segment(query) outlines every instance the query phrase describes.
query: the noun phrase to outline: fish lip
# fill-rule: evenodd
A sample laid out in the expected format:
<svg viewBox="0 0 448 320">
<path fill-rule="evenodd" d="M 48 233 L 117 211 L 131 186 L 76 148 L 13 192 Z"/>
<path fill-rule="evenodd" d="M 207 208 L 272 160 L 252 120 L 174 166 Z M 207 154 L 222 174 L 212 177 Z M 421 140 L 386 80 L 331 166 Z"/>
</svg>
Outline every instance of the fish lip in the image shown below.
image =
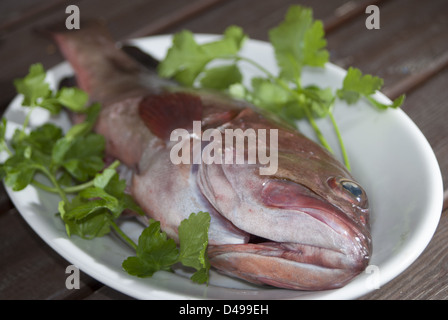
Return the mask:
<svg viewBox="0 0 448 320">
<path fill-rule="evenodd" d="M 340 288 L 346 284 L 363 271 L 367 265 L 368 260 L 355 261 L 340 251 L 305 244 L 286 242 L 266 242 L 257 244 L 248 243 L 244 244 L 209 246 L 208 253 L 211 265 L 224 273 L 236 276 L 258 284 L 266 284 L 283 288 L 303 290 L 323 290 Z"/>
<path fill-rule="evenodd" d="M 277 249 L 284 252 L 281 257 L 277 256 L 273 253 L 272 257 L 280 258 L 294 262 L 311 264 L 325 268 L 351 270 L 358 273 L 366 268 L 370 260 L 372 248 L 369 231 L 367 236 L 361 232 L 357 232 L 357 228 L 347 227 L 352 234 L 351 234 L 345 229 L 345 234 L 347 241 L 347 245 L 343 247 L 331 247 L 301 242 L 282 241 L 278 241 L 267 238 L 260 237 L 255 234 L 246 231 L 242 229 L 241 230 L 249 235 L 249 239 L 247 243 L 235 244 L 218 244 L 210 246 L 215 251 L 219 251 L 218 247 L 238 247 L 244 250 L 253 246 L 257 246 L 268 247 L 272 249 Z M 315 252 L 320 251 L 323 255 L 305 258 L 296 258 L 311 250 Z M 315 217 L 315 218 L 334 230 L 332 226 L 326 221 Z M 323 258 L 329 256 L 333 257 L 338 262 L 333 262 L 328 258 Z M 356 236 L 352 233 L 356 232 Z"/>
<path fill-rule="evenodd" d="M 299 210 L 305 213 L 317 220 L 323 223 L 336 232 L 345 238 L 347 242 L 346 246 L 337 248 L 321 247 L 323 249 L 330 250 L 344 254 L 353 263 L 352 268 L 362 270 L 366 267 L 371 256 L 372 245 L 370 231 L 364 226 L 363 226 L 356 221 L 350 218 L 340 209 L 336 206 L 331 204 L 333 210 L 320 209 L 328 214 L 315 214 L 317 213 L 304 209 Z M 333 221 L 330 217 L 336 217 L 337 221 Z M 325 201 L 323 197 L 321 201 Z"/>
<path fill-rule="evenodd" d="M 345 209 L 326 199 L 307 186 L 290 180 L 280 179 L 271 179 L 263 184 L 263 188 L 261 194 L 263 204 L 269 207 L 285 210 L 289 210 L 307 214 L 309 216 L 323 223 L 337 233 L 343 236 L 349 236 L 366 240 L 368 247 L 370 240 L 370 227 L 367 219 L 359 219 L 362 217 L 368 217 L 369 210 L 352 204 L 349 208 Z M 352 217 L 345 210 L 352 210 Z"/>
<path fill-rule="evenodd" d="M 259 254 L 265 256 L 269 256 L 288 260 L 300 263 L 305 263 L 327 268 L 362 270 L 364 269 L 364 264 L 353 264 L 351 260 L 347 260 L 345 254 L 341 251 L 330 248 L 322 247 L 309 244 L 290 242 L 283 242 L 269 241 L 269 240 L 265 242 L 255 243 L 220 245 L 213 245 L 209 246 L 209 254 L 211 258 L 218 255 L 222 252 L 226 252 L 226 248 L 233 248 L 236 252 L 241 251 L 249 252 L 252 254 Z M 317 253 L 322 253 L 321 255 Z"/>
<path fill-rule="evenodd" d="M 322 214 L 308 208 L 301 208 L 300 211 L 305 213 L 328 226 L 330 228 L 339 234 L 358 242 L 360 246 L 366 247 L 370 249 L 371 245 L 371 238 L 370 231 L 368 225 L 364 225 L 355 220 L 350 218 L 345 212 L 336 206 L 327 202 L 322 198 L 322 203 L 328 204 L 332 207 L 328 208 L 325 207 L 318 210 L 327 214 Z M 337 218 L 334 220 L 330 219 L 330 217 Z"/>
<path fill-rule="evenodd" d="M 334 203 L 327 200 L 307 186 L 288 180 L 284 180 L 272 179 L 263 185 L 262 196 L 264 205 L 270 206 L 274 208 L 305 214 L 314 219 L 322 223 L 339 235 L 343 241 L 340 244 L 333 247 L 322 245 L 306 244 L 312 246 L 319 247 L 326 250 L 330 250 L 347 255 L 354 265 L 355 268 L 364 269 L 371 257 L 372 245 L 369 222 L 358 219 L 362 216 L 368 217 L 368 208 L 357 208 L 353 205 L 346 210 L 353 210 L 352 216 Z M 291 192 L 293 196 L 285 196 L 286 192 L 285 186 Z M 278 243 L 285 243 L 266 238 L 266 240 Z M 300 242 L 293 242 L 299 245 Z"/>
</svg>

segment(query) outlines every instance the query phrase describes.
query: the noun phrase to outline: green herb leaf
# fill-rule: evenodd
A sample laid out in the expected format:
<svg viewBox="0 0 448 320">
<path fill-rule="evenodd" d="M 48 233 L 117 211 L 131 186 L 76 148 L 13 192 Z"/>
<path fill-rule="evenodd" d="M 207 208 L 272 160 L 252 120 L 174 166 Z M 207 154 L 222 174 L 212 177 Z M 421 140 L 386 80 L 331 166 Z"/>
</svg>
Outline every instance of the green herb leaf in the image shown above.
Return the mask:
<svg viewBox="0 0 448 320">
<path fill-rule="evenodd" d="M 88 97 L 87 93 L 77 88 L 63 88 L 55 92 L 51 92 L 49 85 L 45 80 L 46 73 L 41 63 L 32 64 L 27 75 L 23 78 L 14 80 L 14 84 L 18 93 L 22 94 L 24 98 L 22 104 L 25 106 L 39 106 L 50 111 L 51 114 L 58 114 L 61 110 L 63 106 L 75 112 L 83 112 L 87 109 L 85 105 L 88 101 Z"/>
<path fill-rule="evenodd" d="M 170 78 L 172 77 L 180 83 L 187 86 L 193 86 L 199 75 L 203 72 L 210 61 L 221 58 L 225 59 L 231 57 L 237 53 L 241 47 L 246 37 L 241 28 L 234 26 L 227 28 L 222 39 L 208 43 L 202 44 L 198 44 L 195 40 L 193 34 L 189 31 L 184 30 L 174 35 L 172 47 L 169 49 L 165 58 L 159 65 L 158 72 L 161 77 Z M 225 83 L 229 83 L 229 77 L 233 79 L 238 76 L 239 71 L 234 68 L 226 68 L 212 71 L 206 75 L 204 82 L 214 88 L 218 87 L 220 88 L 225 87 L 223 83 L 216 84 L 216 73 L 227 74 Z"/>
<path fill-rule="evenodd" d="M 31 183 L 33 179 L 38 166 L 35 162 L 27 158 L 22 155 L 13 155 L 4 162 L 3 167 L 5 178 L 5 184 L 12 188 L 13 191 L 18 191 L 22 190 L 26 187 Z"/>
<path fill-rule="evenodd" d="M 252 101 L 257 105 L 263 108 L 271 111 L 276 113 L 285 105 L 294 99 L 290 91 L 281 86 L 277 83 L 265 78 L 256 77 L 252 79 L 252 85 L 253 89 L 252 94 Z"/>
<path fill-rule="evenodd" d="M 14 84 L 16 89 L 18 93 L 22 94 L 24 98 L 22 104 L 22 105 L 27 106 L 33 106 L 37 104 L 39 98 L 43 98 L 47 97 L 50 93 L 49 85 L 45 82 L 46 74 L 43 67 L 41 63 L 37 63 L 30 66 L 28 75 L 21 79 L 14 80 Z"/>
<path fill-rule="evenodd" d="M 210 269 L 210 264 L 207 257 L 208 235 L 208 231 L 210 223 L 210 215 L 206 212 L 200 212 L 196 213 L 192 213 L 189 218 L 182 221 L 179 227 L 180 254 L 179 259 L 183 265 L 195 268 L 200 273 L 193 276 L 192 280 L 202 283 L 208 281 L 208 277 L 204 277 L 204 273 L 208 274 L 208 270 Z"/>
<path fill-rule="evenodd" d="M 88 102 L 88 97 L 87 93 L 82 90 L 78 88 L 73 87 L 71 88 L 61 88 L 56 95 L 56 99 L 60 104 L 69 109 L 76 112 L 83 112 L 87 110 L 86 106 L 87 100 Z"/>
<path fill-rule="evenodd" d="M 52 124 L 45 124 L 34 129 L 27 134 L 18 128 L 14 133 L 11 143 L 15 151 L 16 155 L 20 155 L 25 156 L 26 149 L 30 148 L 32 152 L 31 158 L 36 162 L 45 166 L 50 164 L 51 160 L 51 154 L 53 146 L 63 135 L 62 129 Z"/>
<path fill-rule="evenodd" d="M 357 102 L 362 95 L 367 96 L 374 94 L 378 90 L 380 90 L 383 84 L 383 80 L 378 77 L 375 77 L 371 75 L 362 75 L 362 72 L 356 68 L 350 67 L 348 70 L 343 82 L 343 87 L 336 92 L 339 98 L 346 101 L 350 104 Z"/>
<path fill-rule="evenodd" d="M 90 240 L 98 237 L 102 237 L 110 233 L 111 229 L 110 217 L 107 210 L 103 209 L 102 210 L 98 210 L 93 214 L 84 219 L 78 220 L 76 222 L 72 220 L 67 221 L 67 226 L 70 230 L 70 235 L 76 235 L 84 239 Z"/>
<path fill-rule="evenodd" d="M 53 159 L 70 173 L 73 177 L 79 181 L 86 181 L 96 175 L 104 166 L 103 153 L 105 146 L 105 141 L 103 136 L 91 133 L 87 135 L 79 137 L 73 140 L 64 139 L 64 141 L 60 142 L 54 150 Z"/>
<path fill-rule="evenodd" d="M 312 113 L 315 118 L 323 118 L 329 115 L 334 102 L 335 98 L 331 89 L 332 88 L 325 88 L 323 89 L 314 85 L 306 87 L 303 91 L 305 96 L 309 98 L 308 102 L 310 103 L 310 109 Z"/>
<path fill-rule="evenodd" d="M 175 241 L 168 238 L 165 232 L 161 232 L 160 227 L 160 222 L 152 222 L 148 227 L 144 229 L 139 238 L 136 252 L 136 256 L 129 257 L 123 261 L 122 266 L 129 274 L 141 277 L 151 277 L 156 272 L 160 270 L 171 271 L 171 266 L 177 262 L 179 253 Z"/>
<path fill-rule="evenodd" d="M 212 68 L 205 70 L 204 75 L 200 80 L 200 83 L 203 88 L 216 89 L 221 90 L 226 89 L 233 84 L 241 82 L 242 78 L 242 75 L 239 69 L 236 65 L 227 65 L 225 66 L 221 66 Z"/>
<path fill-rule="evenodd" d="M 299 82 L 303 66 L 323 67 L 328 60 L 329 55 L 326 49 L 326 44 L 322 22 L 313 20 L 312 9 L 299 6 L 291 6 L 287 13 L 284 21 L 274 28 L 269 31 L 269 39 L 274 48 L 277 61 L 280 68 L 280 77 L 290 81 Z"/>
<path fill-rule="evenodd" d="M 207 43 L 201 45 L 202 50 L 204 51 L 207 56 L 208 62 L 214 59 L 224 58 L 235 55 L 238 53 L 247 37 L 241 28 L 236 26 L 229 26 L 225 31 L 222 39 L 215 41 Z"/>
<path fill-rule="evenodd" d="M 167 78 L 173 77 L 182 84 L 191 86 L 196 78 L 200 73 L 208 62 L 209 58 L 202 48 L 202 47 L 197 44 L 192 33 L 185 30 L 173 36 L 173 46 L 169 49 L 165 58 L 158 66 L 159 76 Z"/>
<path fill-rule="evenodd" d="M 210 266 L 206 251 L 208 244 L 208 232 L 210 220 L 210 216 L 207 212 L 192 213 L 189 218 L 182 221 L 179 227 L 179 233 L 180 251 L 173 240 L 168 238 L 165 232 L 161 232 L 160 227 L 160 222 L 156 221 L 152 221 L 148 227 L 144 229 L 139 238 L 136 255 L 128 258 L 123 262 L 122 266 L 129 274 L 141 277 L 150 277 L 156 272 L 160 270 L 170 271 L 173 264 L 180 262 L 184 265 L 195 268 L 197 270 L 191 278 L 194 282 L 203 283 L 208 282 L 208 273 Z"/>
<path fill-rule="evenodd" d="M 384 104 L 379 102 L 371 97 L 367 97 L 368 100 L 375 106 L 380 109 L 386 109 L 390 108 L 395 109 L 401 107 L 401 106 L 404 102 L 405 98 L 405 95 L 404 94 L 393 100 L 392 104 Z"/>
<path fill-rule="evenodd" d="M 343 82 L 343 87 L 337 90 L 337 95 L 340 99 L 344 100 L 349 104 L 354 104 L 363 96 L 367 98 L 373 105 L 380 109 L 397 108 L 401 106 L 405 99 L 405 95 L 403 95 L 394 100 L 390 106 L 377 101 L 371 97 L 376 91 L 380 90 L 383 85 L 383 80 L 378 77 L 370 75 L 363 75 L 360 69 L 350 67 L 348 70 Z"/>
<path fill-rule="evenodd" d="M 97 174 L 93 181 L 93 186 L 85 188 L 70 202 L 66 204 L 64 208 L 63 219 L 65 221 L 68 235 L 75 234 L 82 237 L 91 239 L 96 236 L 103 236 L 109 232 L 114 219 L 116 219 L 127 209 L 131 210 L 136 213 L 143 215 L 143 211 L 128 194 L 124 192 L 126 185 L 125 181 L 120 179 L 115 169 L 108 168 L 101 173 Z"/>
</svg>

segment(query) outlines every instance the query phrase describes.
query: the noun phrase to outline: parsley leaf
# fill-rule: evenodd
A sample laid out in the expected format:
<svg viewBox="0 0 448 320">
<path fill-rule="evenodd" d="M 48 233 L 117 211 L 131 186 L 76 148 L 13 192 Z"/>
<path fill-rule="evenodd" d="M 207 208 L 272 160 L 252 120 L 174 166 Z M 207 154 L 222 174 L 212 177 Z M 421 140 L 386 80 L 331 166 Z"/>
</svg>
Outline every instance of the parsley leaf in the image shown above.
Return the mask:
<svg viewBox="0 0 448 320">
<path fill-rule="evenodd" d="M 5 184 L 10 187 L 11 187 L 13 191 L 18 191 L 22 190 L 31 183 L 39 166 L 32 160 L 23 155 L 18 154 L 10 157 L 4 162 L 3 167 L 5 178 Z"/>
<path fill-rule="evenodd" d="M 200 45 L 194 42 L 193 35 L 185 31 L 174 36 L 173 46 L 169 50 L 159 69 L 159 75 L 167 77 L 172 76 L 181 83 L 192 86 L 198 78 L 201 88 L 227 90 L 231 96 L 248 101 L 279 116 L 293 126 L 297 127 L 297 121 L 304 118 L 308 120 L 322 146 L 333 153 L 329 144 L 319 128 L 315 119 L 329 117 L 335 131 L 346 167 L 350 170 L 350 164 L 340 132 L 333 114 L 334 102 L 338 98 L 352 104 L 364 97 L 379 109 L 396 108 L 400 107 L 405 99 L 404 95 L 394 100 L 390 106 L 375 100 L 372 96 L 383 84 L 383 79 L 370 75 L 363 75 L 359 69 L 349 68 L 342 87 L 335 92 L 330 88 L 323 88 L 317 85 L 301 86 L 303 68 L 322 68 L 330 60 L 322 21 L 313 19 L 313 9 L 293 4 L 288 10 L 283 21 L 277 26 L 269 30 L 269 39 L 273 48 L 279 71 L 277 75 L 273 74 L 256 61 L 238 54 L 246 37 L 242 29 L 236 27 L 228 28 L 220 41 Z M 265 75 L 251 78 L 251 86 L 244 85 L 239 63 L 248 63 Z M 208 63 L 215 59 L 227 60 L 228 64 L 210 67 Z M 182 38 L 183 47 L 178 44 Z M 183 75 L 190 75 L 187 79 Z"/>
<path fill-rule="evenodd" d="M 370 75 L 363 75 L 360 69 L 350 67 L 348 70 L 343 82 L 343 87 L 337 90 L 336 94 L 341 100 L 345 100 L 349 104 L 354 104 L 363 96 L 367 98 L 371 103 L 380 109 L 397 108 L 401 106 L 404 101 L 405 97 L 406 96 L 402 95 L 393 101 L 391 105 L 382 104 L 371 97 L 375 92 L 380 90 L 383 85 L 383 81 L 381 78 Z"/>
<path fill-rule="evenodd" d="M 75 199 L 76 206 L 69 206 L 64 215 L 67 219 L 71 219 L 80 220 L 100 209 L 107 209 L 114 219 L 118 218 L 125 209 L 130 209 L 140 214 L 143 214 L 143 212 L 129 195 L 125 193 L 126 184 L 125 180 L 119 178 L 119 176 L 115 169 L 108 168 L 101 173 L 97 174 L 93 181 L 93 185 L 79 192 Z"/>
<path fill-rule="evenodd" d="M 204 76 L 200 79 L 200 83 L 203 88 L 216 89 L 220 90 L 227 89 L 231 85 L 242 81 L 242 75 L 239 69 L 236 65 L 227 65 L 223 66 L 220 66 L 208 69 L 204 71 Z"/>
<path fill-rule="evenodd" d="M 326 41 L 324 37 L 324 31 L 322 22 L 313 20 L 312 9 L 299 6 L 292 6 L 287 13 L 284 21 L 274 28 L 269 31 L 269 38 L 271 43 L 274 48 L 277 61 L 280 68 L 280 77 L 294 82 L 299 81 L 303 66 L 323 67 L 328 60 L 329 55 L 326 49 Z"/>
<path fill-rule="evenodd" d="M 173 77 L 178 81 L 183 84 L 191 86 L 196 78 L 208 62 L 209 58 L 200 45 L 197 44 L 192 33 L 186 30 L 176 34 L 173 38 L 173 45 L 169 50 L 165 59 L 159 64 L 158 68 L 159 76 L 167 78 Z"/>
<path fill-rule="evenodd" d="M 167 238 L 166 232 L 161 232 L 160 227 L 160 222 L 157 221 L 152 223 L 144 229 L 139 238 L 135 256 L 129 257 L 123 261 L 122 266 L 129 274 L 141 277 L 149 277 L 159 270 L 171 271 L 171 266 L 178 262 L 178 256 L 179 252 L 173 239 Z"/>
<path fill-rule="evenodd" d="M 71 219 L 66 216 L 66 212 L 85 204 L 81 199 L 75 197 L 72 201 L 66 204 L 63 200 L 59 205 L 59 212 L 62 218 L 65 223 L 67 236 L 76 235 L 84 239 L 88 239 L 89 240 L 109 234 L 111 230 L 111 221 L 109 213 L 107 209 L 99 208 L 101 209 L 94 208 L 92 203 L 93 213 L 81 219 Z"/>
<path fill-rule="evenodd" d="M 50 89 L 48 83 L 45 82 L 46 74 L 43 67 L 41 63 L 37 63 L 30 66 L 28 75 L 21 79 L 14 80 L 14 85 L 18 93 L 22 94 L 24 98 L 22 104 L 25 106 L 32 106 L 38 104 L 38 99 L 47 97 L 50 93 Z"/>
<path fill-rule="evenodd" d="M 356 68 L 350 67 L 344 79 L 342 89 L 337 89 L 337 94 L 339 98 L 346 101 L 350 104 L 357 102 L 362 95 L 367 96 L 371 95 L 381 88 L 383 84 L 383 80 L 378 77 L 375 77 L 371 75 L 362 75 L 362 71 Z"/>
<path fill-rule="evenodd" d="M 87 110 L 86 105 L 88 101 L 88 97 L 87 93 L 76 87 L 68 88 L 62 87 L 57 93 L 55 98 L 60 104 L 64 106 L 70 110 L 77 112 L 83 112 Z"/>
<path fill-rule="evenodd" d="M 136 252 L 136 256 L 130 257 L 123 262 L 123 268 L 131 274 L 139 276 L 150 276 L 158 270 L 170 270 L 173 264 L 180 262 L 197 270 L 191 280 L 201 283 L 207 282 L 210 265 L 206 253 L 210 216 L 206 213 L 201 212 L 184 221 L 179 227 L 180 237 L 180 248 L 160 230 L 160 222 L 153 221 L 141 234 L 138 245 L 121 230 L 116 221 L 124 211 L 130 211 L 143 216 L 143 211 L 131 196 L 125 192 L 126 182 L 120 178 L 116 169 L 119 164 L 117 160 L 106 168 L 103 160 L 105 147 L 104 137 L 92 132 L 101 108 L 98 103 L 87 107 L 88 95 L 78 88 L 63 88 L 53 93 L 45 81 L 46 74 L 41 64 L 31 66 L 29 75 L 15 81 L 16 89 L 24 96 L 23 105 L 31 108 L 21 129 L 16 129 L 10 142 L 11 150 L 5 139 L 7 122 L 4 118 L 0 124 L 0 151 L 6 151 L 8 158 L 0 166 L 0 176 L 5 179 L 5 183 L 15 191 L 21 190 L 31 184 L 46 191 L 59 194 L 61 200 L 58 206 L 59 215 L 64 223 L 68 237 L 75 235 L 85 239 L 92 239 L 106 235 L 114 229 Z M 32 110 L 36 107 L 45 108 L 55 115 L 64 107 L 76 112 L 86 113 L 85 121 L 72 126 L 65 134 L 62 129 L 53 124 L 47 123 L 35 128 L 28 128 L 28 121 Z M 199 48 L 209 57 L 235 51 L 239 44 L 243 39 L 240 28 L 229 28 L 224 39 Z M 212 86 L 218 76 L 227 73 L 231 76 L 238 76 L 238 71 L 231 67 L 227 70 L 219 69 L 207 71 L 202 81 Z M 195 47 L 186 34 L 183 40 L 187 46 Z M 37 173 L 47 178 L 46 183 L 38 182 Z M 69 200 L 68 193 L 75 193 L 74 197 Z M 181 78 L 189 73 L 181 73 Z"/>
<path fill-rule="evenodd" d="M 241 28 L 234 26 L 230 26 L 226 30 L 222 39 L 204 44 L 198 44 L 195 40 L 193 35 L 190 31 L 184 30 L 174 35 L 172 47 L 169 49 L 165 58 L 158 66 L 158 72 L 161 77 L 168 78 L 173 78 L 183 85 L 189 86 L 193 86 L 198 77 L 205 69 L 208 63 L 215 59 L 225 59 L 237 53 L 241 47 L 246 37 Z M 239 71 L 235 71 L 234 67 L 231 68 L 221 68 L 217 70 L 209 71 L 205 76 L 203 82 L 210 87 L 217 88 L 227 87 L 228 84 L 216 83 L 216 74 L 226 74 L 226 82 L 239 80 Z"/>
<path fill-rule="evenodd" d="M 132 275 L 140 277 L 149 277 L 159 270 L 171 271 L 171 266 L 179 262 L 186 266 L 195 268 L 197 271 L 192 275 L 191 279 L 196 282 L 200 283 L 204 283 L 208 282 L 208 273 L 210 266 L 206 252 L 208 244 L 208 231 L 210 220 L 210 215 L 205 212 L 199 212 L 190 214 L 189 219 L 184 219 L 179 226 L 179 235 L 180 249 L 178 249 L 173 239 L 168 239 L 166 233 L 161 231 L 159 221 L 151 221 L 150 225 L 144 229 L 139 238 L 135 256 L 128 257 L 122 264 L 123 269 Z"/>
<path fill-rule="evenodd" d="M 87 93 L 77 88 L 63 88 L 55 92 L 51 91 L 49 84 L 45 81 L 46 77 L 46 73 L 41 63 L 37 63 L 30 66 L 28 75 L 21 79 L 15 79 L 14 82 L 17 92 L 23 95 L 22 105 L 32 107 L 39 106 L 50 111 L 51 114 L 58 114 L 64 106 L 70 110 L 77 112 L 83 112 L 87 110 L 86 105 L 88 98 Z"/>
<path fill-rule="evenodd" d="M 199 283 L 204 283 L 208 281 L 208 277 L 203 276 L 208 274 L 208 270 L 210 269 L 210 265 L 207 254 L 208 238 L 208 231 L 210 223 L 210 215 L 206 212 L 199 212 L 197 213 L 192 213 L 189 218 L 182 221 L 179 227 L 180 255 L 179 259 L 183 265 L 195 268 L 198 271 L 192 276 L 192 280 Z"/>
</svg>

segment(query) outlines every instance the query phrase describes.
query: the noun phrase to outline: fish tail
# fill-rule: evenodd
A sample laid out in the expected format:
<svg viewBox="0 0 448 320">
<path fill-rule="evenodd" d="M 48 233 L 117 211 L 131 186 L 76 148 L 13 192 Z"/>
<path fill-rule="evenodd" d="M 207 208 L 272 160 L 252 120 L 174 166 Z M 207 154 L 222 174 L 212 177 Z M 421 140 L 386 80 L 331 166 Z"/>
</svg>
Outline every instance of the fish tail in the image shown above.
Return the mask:
<svg viewBox="0 0 448 320">
<path fill-rule="evenodd" d="M 136 61 L 130 57 L 118 46 L 109 33 L 103 24 L 90 22 L 92 23 L 83 25 L 81 29 L 75 30 L 52 31 L 51 34 L 64 56 L 71 65 L 75 73 L 78 86 L 89 94 L 92 100 L 103 103 L 111 100 L 115 100 L 118 96 L 141 89 L 142 85 L 139 82 L 139 75 L 144 68 Z"/>
</svg>

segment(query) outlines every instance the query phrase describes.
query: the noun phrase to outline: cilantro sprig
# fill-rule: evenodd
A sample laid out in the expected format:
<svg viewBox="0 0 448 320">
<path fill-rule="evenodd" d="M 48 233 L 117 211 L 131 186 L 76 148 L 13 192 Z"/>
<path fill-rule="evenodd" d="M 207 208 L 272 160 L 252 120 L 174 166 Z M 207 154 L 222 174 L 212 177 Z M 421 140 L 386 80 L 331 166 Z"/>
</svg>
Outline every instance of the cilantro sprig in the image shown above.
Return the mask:
<svg viewBox="0 0 448 320">
<path fill-rule="evenodd" d="M 171 271 L 171 266 L 179 262 L 188 267 L 193 267 L 196 271 L 191 278 L 194 282 L 200 283 L 204 283 L 208 282 L 208 273 L 210 266 L 206 252 L 208 243 L 208 227 L 210 223 L 210 215 L 205 212 L 199 212 L 197 213 L 192 213 L 189 218 L 182 221 L 179 227 L 180 248 L 178 249 L 174 240 L 167 238 L 166 232 L 161 232 L 160 227 L 160 222 L 156 221 L 152 221 L 139 237 L 136 255 L 128 258 L 123 262 L 123 268 L 133 275 L 140 277 L 145 277 L 152 276 L 155 271 L 162 270 Z"/>
<path fill-rule="evenodd" d="M 0 150 L 6 154 L 6 159 L 0 166 L 0 173 L 6 184 L 14 191 L 21 191 L 29 185 L 59 195 L 58 214 L 65 226 L 68 237 L 77 236 L 89 240 L 107 235 L 113 230 L 136 252 L 136 257 L 130 257 L 123 262 L 123 269 L 130 274 L 142 277 L 149 276 L 160 270 L 170 270 L 173 264 L 181 263 L 196 270 L 192 277 L 193 282 L 207 283 L 210 265 L 207 257 L 209 214 L 205 212 L 194 213 L 179 226 L 180 248 L 160 230 L 160 223 L 154 220 L 143 231 L 137 244 L 120 228 L 117 221 L 124 211 L 130 211 L 143 216 L 143 211 L 130 195 L 125 192 L 126 182 L 120 178 L 117 169 L 120 164 L 117 160 L 108 165 L 104 162 L 105 138 L 92 131 L 100 111 L 100 105 L 95 103 L 88 106 L 88 94 L 77 88 L 62 88 L 56 91 L 51 90 L 46 80 L 46 72 L 41 64 L 33 64 L 25 77 L 14 81 L 17 92 L 23 96 L 22 105 L 28 110 L 23 125 L 15 130 L 10 141 L 6 140 L 7 119 L 3 118 L 0 124 Z M 65 134 L 61 127 L 48 123 L 32 128 L 28 125 L 33 110 L 38 107 L 43 108 L 55 116 L 64 108 L 85 114 L 85 121 L 72 126 Z"/>
<path fill-rule="evenodd" d="M 383 80 L 378 77 L 370 75 L 363 75 L 360 69 L 350 67 L 348 70 L 343 82 L 343 87 L 337 90 L 337 95 L 340 99 L 344 100 L 349 104 L 354 104 L 362 97 L 364 97 L 379 109 L 396 108 L 400 107 L 404 101 L 406 95 L 402 95 L 395 99 L 391 105 L 386 105 L 375 100 L 372 96 L 375 92 L 380 90 L 383 85 Z"/>
<path fill-rule="evenodd" d="M 173 44 L 169 49 L 166 56 L 159 66 L 159 76 L 173 78 L 182 84 L 188 86 L 226 90 L 234 97 L 244 99 L 259 107 L 275 113 L 294 126 L 301 119 L 307 119 L 313 128 L 320 143 L 331 152 L 333 151 L 317 124 L 316 119 L 329 117 L 333 126 L 339 143 L 346 167 L 350 170 L 350 164 L 340 131 L 333 115 L 334 103 L 338 98 L 352 105 L 363 97 L 378 109 L 399 108 L 404 101 L 404 95 L 398 98 L 389 106 L 373 99 L 373 94 L 382 88 L 383 79 L 369 75 L 363 75 L 359 69 L 350 68 L 344 78 L 343 87 L 333 92 L 332 88 L 322 88 L 316 85 L 304 86 L 301 81 L 304 68 L 323 68 L 329 60 L 329 53 L 326 48 L 327 43 L 322 21 L 314 19 L 312 9 L 297 5 L 289 7 L 284 20 L 277 26 L 269 30 L 269 39 L 274 51 L 279 70 L 278 74 L 273 74 L 254 60 L 239 54 L 244 42 L 248 37 L 240 27 L 232 26 L 226 29 L 222 39 L 202 44 L 196 42 L 191 32 L 182 31 L 174 35 Z M 240 67 L 242 63 L 247 63 L 259 70 L 263 75 L 250 78 L 250 86 L 244 85 Z M 221 61 L 220 67 L 210 62 Z"/>
</svg>

